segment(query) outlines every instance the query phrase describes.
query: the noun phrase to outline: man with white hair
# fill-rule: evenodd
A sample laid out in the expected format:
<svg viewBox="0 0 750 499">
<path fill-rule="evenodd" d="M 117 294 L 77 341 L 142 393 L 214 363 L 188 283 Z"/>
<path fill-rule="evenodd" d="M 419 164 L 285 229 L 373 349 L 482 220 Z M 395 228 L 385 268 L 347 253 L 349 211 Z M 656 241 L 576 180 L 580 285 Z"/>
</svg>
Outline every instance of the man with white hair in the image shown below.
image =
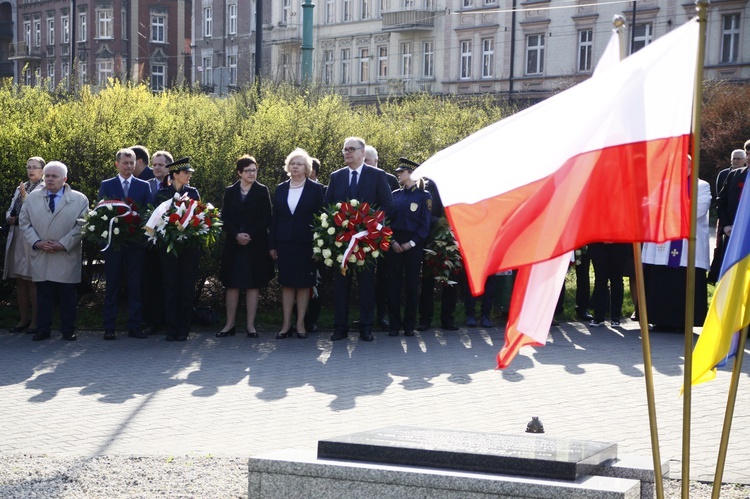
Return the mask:
<svg viewBox="0 0 750 499">
<path fill-rule="evenodd" d="M 74 190 L 66 183 L 68 170 L 66 165 L 58 161 L 52 161 L 45 166 L 43 172 L 44 188 L 30 193 L 23 204 L 19 217 L 19 226 L 32 249 L 31 256 L 32 279 L 37 285 L 38 317 L 38 329 L 32 340 L 37 341 L 50 339 L 55 298 L 59 298 L 61 331 L 64 339 L 70 341 L 76 340 L 75 329 L 77 302 L 76 288 L 81 279 L 82 245 L 81 221 L 88 210 L 88 198 L 83 194 Z"/>
</svg>

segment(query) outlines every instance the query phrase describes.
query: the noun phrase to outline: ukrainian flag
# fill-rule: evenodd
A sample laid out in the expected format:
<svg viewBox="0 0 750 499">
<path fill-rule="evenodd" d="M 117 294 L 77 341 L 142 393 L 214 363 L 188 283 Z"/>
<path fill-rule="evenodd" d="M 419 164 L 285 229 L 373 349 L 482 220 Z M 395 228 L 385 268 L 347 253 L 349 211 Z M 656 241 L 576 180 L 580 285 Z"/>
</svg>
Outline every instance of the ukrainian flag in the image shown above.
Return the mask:
<svg viewBox="0 0 750 499">
<path fill-rule="evenodd" d="M 717 367 L 726 364 L 727 360 L 735 354 L 738 342 L 738 331 L 750 324 L 750 308 L 747 301 L 750 296 L 750 194 L 743 189 L 733 230 L 729 240 L 720 275 L 702 332 L 693 351 L 692 385 L 715 379 Z"/>
</svg>

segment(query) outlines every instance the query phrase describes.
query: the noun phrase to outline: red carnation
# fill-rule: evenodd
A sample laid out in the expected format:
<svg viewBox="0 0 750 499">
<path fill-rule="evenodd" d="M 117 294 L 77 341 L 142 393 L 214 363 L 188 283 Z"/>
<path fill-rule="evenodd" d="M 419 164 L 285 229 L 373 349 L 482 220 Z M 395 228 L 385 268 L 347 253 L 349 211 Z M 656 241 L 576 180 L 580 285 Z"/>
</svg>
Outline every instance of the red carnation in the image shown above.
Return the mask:
<svg viewBox="0 0 750 499">
<path fill-rule="evenodd" d="M 200 224 L 200 219 L 196 217 L 193 217 L 191 221 L 192 226 L 197 228 Z"/>
<path fill-rule="evenodd" d="M 178 214 L 174 213 L 169 216 L 169 223 L 173 223 L 177 222 L 180 218 Z"/>
</svg>

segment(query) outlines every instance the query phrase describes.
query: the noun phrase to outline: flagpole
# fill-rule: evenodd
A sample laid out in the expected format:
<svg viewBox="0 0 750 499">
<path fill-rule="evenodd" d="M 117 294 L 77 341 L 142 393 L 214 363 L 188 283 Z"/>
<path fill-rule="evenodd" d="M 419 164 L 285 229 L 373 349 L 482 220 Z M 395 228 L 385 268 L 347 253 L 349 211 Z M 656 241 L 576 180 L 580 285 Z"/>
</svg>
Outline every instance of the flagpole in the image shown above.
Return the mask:
<svg viewBox="0 0 750 499">
<path fill-rule="evenodd" d="M 648 325 L 644 278 L 641 254 L 641 246 L 640 242 L 633 242 L 633 250 L 639 322 L 641 332 L 644 363 L 644 372 L 646 384 L 646 391 L 648 410 L 655 486 L 657 499 L 664 499 L 663 481 L 656 413 L 650 339 Z M 613 22 L 620 40 L 620 60 L 624 59 L 627 55 L 627 46 L 624 33 L 625 19 L 620 15 L 615 15 Z"/>
<path fill-rule="evenodd" d="M 693 139 L 691 172 L 690 177 L 691 200 L 690 207 L 690 223 L 688 243 L 685 309 L 684 322 L 685 326 L 684 337 L 684 373 L 682 451 L 681 488 L 681 495 L 683 499 L 689 499 L 689 493 L 691 422 L 692 384 L 692 353 L 694 345 L 693 333 L 695 302 L 695 273 L 696 231 L 698 184 L 700 165 L 700 156 L 703 74 L 705 49 L 706 17 L 706 10 L 709 4 L 709 0 L 695 0 L 699 24 L 699 41 L 696 55 L 697 59 L 693 100 L 693 114 L 691 135 Z"/>
<path fill-rule="evenodd" d="M 728 396 L 717 462 L 712 492 L 712 499 L 718 499 L 720 495 L 729 437 L 734 411 L 737 392 L 747 334 L 748 332 L 748 327 L 744 327 L 739 333 L 739 339 L 732 374 L 730 389 Z"/>
</svg>

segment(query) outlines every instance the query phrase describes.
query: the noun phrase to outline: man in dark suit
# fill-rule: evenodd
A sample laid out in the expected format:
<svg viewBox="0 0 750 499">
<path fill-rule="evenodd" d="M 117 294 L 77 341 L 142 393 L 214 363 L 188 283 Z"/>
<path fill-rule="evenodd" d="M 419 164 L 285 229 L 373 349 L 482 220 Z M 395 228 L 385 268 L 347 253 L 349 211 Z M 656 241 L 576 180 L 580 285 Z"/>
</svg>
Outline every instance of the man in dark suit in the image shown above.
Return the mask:
<svg viewBox="0 0 750 499">
<path fill-rule="evenodd" d="M 135 153 L 136 157 L 133 175 L 142 180 L 147 181 L 155 177 L 153 170 L 149 167 L 150 161 L 150 155 L 148 150 L 145 146 L 139 145 L 129 147 Z"/>
<path fill-rule="evenodd" d="M 123 277 L 127 280 L 129 308 L 127 325 L 129 336 L 137 338 L 146 338 L 147 334 L 141 330 L 142 308 L 142 277 L 145 248 L 141 243 L 128 243 L 117 249 L 109 248 L 105 251 L 105 274 L 106 282 L 103 318 L 105 333 L 104 340 L 114 340 L 120 284 Z M 133 176 L 136 155 L 133 150 L 125 148 L 117 152 L 115 164 L 119 175 L 101 182 L 98 199 L 107 199 L 132 200 L 140 211 L 153 201 L 149 183 Z"/>
<path fill-rule="evenodd" d="M 365 150 L 366 145 L 363 139 L 356 137 L 350 137 L 345 140 L 342 152 L 346 166 L 331 174 L 329 185 L 326 192 L 325 203 L 328 204 L 356 199 L 382 210 L 389 215 L 393 207 L 393 198 L 383 171 L 364 164 Z M 360 340 L 369 341 L 373 339 L 371 331 L 374 320 L 375 290 L 374 269 L 368 268 L 360 270 L 357 274 L 359 290 L 359 318 Z M 347 337 L 349 328 L 348 321 L 350 292 L 354 270 L 352 270 L 345 275 L 336 272 L 334 283 L 334 333 L 330 340 L 339 340 Z"/>
</svg>

